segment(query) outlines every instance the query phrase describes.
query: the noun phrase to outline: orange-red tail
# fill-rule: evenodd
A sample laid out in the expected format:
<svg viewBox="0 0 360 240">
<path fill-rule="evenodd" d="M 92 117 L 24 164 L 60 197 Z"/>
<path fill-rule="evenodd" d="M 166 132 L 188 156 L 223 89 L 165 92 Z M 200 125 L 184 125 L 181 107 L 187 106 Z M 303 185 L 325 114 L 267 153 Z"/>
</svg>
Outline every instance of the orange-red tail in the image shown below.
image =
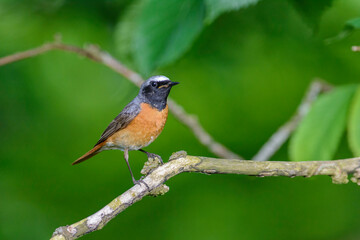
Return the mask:
<svg viewBox="0 0 360 240">
<path fill-rule="evenodd" d="M 105 143 L 102 143 L 97 145 L 85 154 L 72 163 L 72 165 L 74 165 L 82 162 L 92 157 L 98 153 L 101 151 L 99 151 L 104 144 Z"/>
</svg>

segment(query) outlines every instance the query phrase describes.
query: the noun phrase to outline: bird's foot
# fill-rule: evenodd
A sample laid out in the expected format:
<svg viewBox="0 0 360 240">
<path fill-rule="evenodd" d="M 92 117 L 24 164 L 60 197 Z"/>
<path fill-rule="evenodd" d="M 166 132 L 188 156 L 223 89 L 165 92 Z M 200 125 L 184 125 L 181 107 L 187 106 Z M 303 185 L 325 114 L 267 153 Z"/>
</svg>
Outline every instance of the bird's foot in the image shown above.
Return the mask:
<svg viewBox="0 0 360 240">
<path fill-rule="evenodd" d="M 156 156 L 154 156 L 148 157 L 148 161 L 145 162 L 142 171 L 141 169 L 141 174 L 146 175 L 150 174 L 152 171 L 158 167 L 163 164 L 161 157 L 155 154 L 152 154 Z"/>
<path fill-rule="evenodd" d="M 161 157 L 162 156 L 152 153 L 147 153 L 148 160 L 154 159 L 154 160 L 158 159 L 159 160 L 161 164 L 165 164 L 164 163 Z"/>
<path fill-rule="evenodd" d="M 150 190 L 149 186 L 142 180 L 146 177 L 144 176 L 143 176 L 135 183 L 141 185 L 142 182 L 145 186 L 146 186 L 149 193 L 149 196 L 156 197 L 162 195 L 163 195 L 169 191 L 169 187 L 167 185 L 163 184 L 151 190 Z"/>
<path fill-rule="evenodd" d="M 142 179 L 145 177 L 142 177 L 138 180 L 133 179 L 133 181 L 134 185 L 135 185 L 139 184 L 141 187 L 141 184 L 144 184 L 149 192 L 150 190 L 150 189 L 148 185 L 149 184 L 146 184 Z"/>
</svg>

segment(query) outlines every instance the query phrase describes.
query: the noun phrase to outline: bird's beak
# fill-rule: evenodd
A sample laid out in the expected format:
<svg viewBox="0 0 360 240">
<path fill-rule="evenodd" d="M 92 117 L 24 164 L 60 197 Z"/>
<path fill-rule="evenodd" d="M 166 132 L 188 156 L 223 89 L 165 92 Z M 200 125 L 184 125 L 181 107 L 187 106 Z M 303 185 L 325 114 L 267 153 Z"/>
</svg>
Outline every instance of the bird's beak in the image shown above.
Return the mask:
<svg viewBox="0 0 360 240">
<path fill-rule="evenodd" d="M 166 88 L 171 87 L 175 85 L 179 84 L 179 82 L 169 82 L 168 84 L 162 85 L 158 87 L 159 89 L 162 88 Z"/>
<path fill-rule="evenodd" d="M 169 84 L 171 87 L 176 85 L 180 83 L 178 82 L 172 82 Z"/>
</svg>

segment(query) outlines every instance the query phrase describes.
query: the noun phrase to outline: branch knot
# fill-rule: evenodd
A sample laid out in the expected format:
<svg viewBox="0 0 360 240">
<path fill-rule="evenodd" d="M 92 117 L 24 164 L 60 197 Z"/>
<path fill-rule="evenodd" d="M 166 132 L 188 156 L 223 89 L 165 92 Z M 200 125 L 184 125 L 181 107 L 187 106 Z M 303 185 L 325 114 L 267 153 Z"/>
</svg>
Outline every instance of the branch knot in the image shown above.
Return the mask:
<svg viewBox="0 0 360 240">
<path fill-rule="evenodd" d="M 163 184 L 161 184 L 161 185 L 152 190 L 149 194 L 150 196 L 155 197 L 163 195 L 169 191 L 169 187 L 167 185 Z"/>
<path fill-rule="evenodd" d="M 356 168 L 358 169 L 355 169 L 355 171 L 352 177 L 351 176 L 351 181 L 357 184 L 358 185 L 360 185 L 360 168 Z"/>
<path fill-rule="evenodd" d="M 170 156 L 169 161 L 171 161 L 181 158 L 186 158 L 187 156 L 187 152 L 182 150 L 174 153 Z"/>
<path fill-rule="evenodd" d="M 336 166 L 335 168 L 336 168 L 333 175 L 331 176 L 332 180 L 333 183 L 336 184 L 347 184 L 349 182 L 348 177 L 348 176 L 347 172 L 343 171 L 340 167 Z"/>
</svg>

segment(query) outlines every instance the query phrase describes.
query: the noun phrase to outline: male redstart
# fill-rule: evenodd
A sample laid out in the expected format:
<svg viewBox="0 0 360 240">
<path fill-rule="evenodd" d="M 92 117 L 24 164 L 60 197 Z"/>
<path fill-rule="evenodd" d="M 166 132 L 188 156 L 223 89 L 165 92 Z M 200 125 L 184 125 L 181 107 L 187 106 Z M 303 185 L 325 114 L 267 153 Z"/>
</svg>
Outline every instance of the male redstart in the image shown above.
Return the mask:
<svg viewBox="0 0 360 240">
<path fill-rule="evenodd" d="M 151 77 L 142 84 L 139 93 L 120 113 L 109 125 L 100 137 L 100 139 L 91 150 L 79 158 L 71 164 L 77 164 L 90 158 L 102 151 L 115 149 L 124 151 L 124 157 L 130 172 L 134 184 L 139 183 L 135 179 L 130 167 L 128 159 L 129 159 L 128 151 L 134 150 L 138 150 L 147 154 L 148 158 L 156 156 L 162 162 L 161 158 L 157 155 L 147 152 L 142 149 L 152 143 L 159 135 L 162 131 L 167 120 L 168 112 L 167 98 L 172 87 L 178 84 L 178 82 L 172 82 L 169 78 L 160 75 Z"/>
</svg>

